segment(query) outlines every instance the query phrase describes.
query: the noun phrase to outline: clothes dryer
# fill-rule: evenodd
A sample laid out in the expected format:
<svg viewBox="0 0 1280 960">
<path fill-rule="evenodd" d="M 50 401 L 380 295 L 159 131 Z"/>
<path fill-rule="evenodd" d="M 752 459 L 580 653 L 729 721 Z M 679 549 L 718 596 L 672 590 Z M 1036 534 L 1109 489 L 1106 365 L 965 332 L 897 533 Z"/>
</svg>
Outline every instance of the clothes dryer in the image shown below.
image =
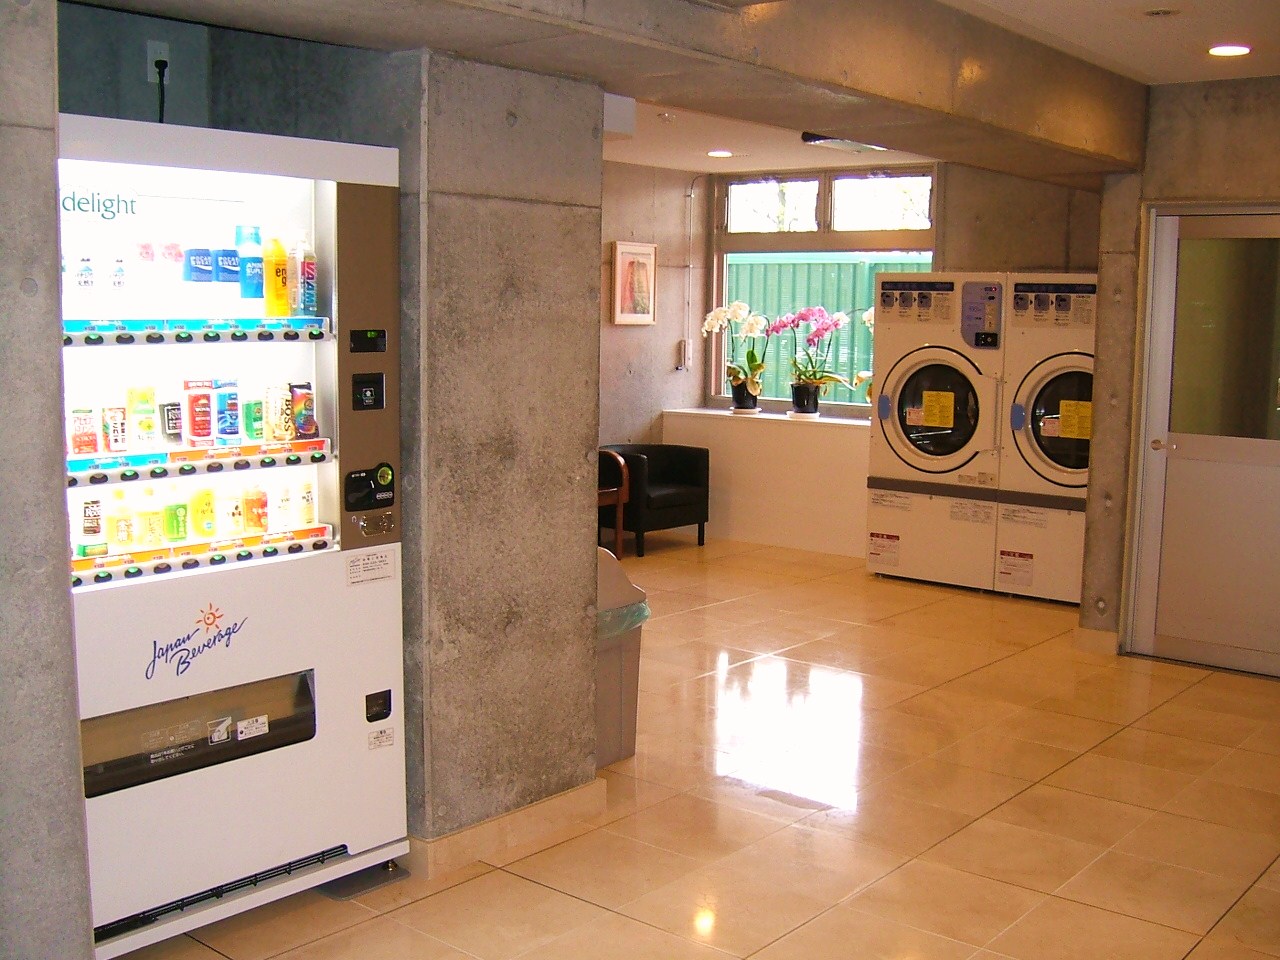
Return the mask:
<svg viewBox="0 0 1280 960">
<path fill-rule="evenodd" d="M 868 570 L 882 574 L 987 589 L 993 588 L 999 458 L 997 444 L 999 379 L 1003 360 L 1004 279 L 1000 274 L 880 274 L 876 289 L 874 392 L 868 479 Z"/>
<path fill-rule="evenodd" d="M 1097 283 L 1096 275 L 1074 274 L 1012 275 L 1006 285 L 1003 407 L 994 588 L 1003 592 L 1075 603 L 1080 602 L 1084 544 L 1085 510 L 1092 428 L 1092 401 Z"/>
</svg>

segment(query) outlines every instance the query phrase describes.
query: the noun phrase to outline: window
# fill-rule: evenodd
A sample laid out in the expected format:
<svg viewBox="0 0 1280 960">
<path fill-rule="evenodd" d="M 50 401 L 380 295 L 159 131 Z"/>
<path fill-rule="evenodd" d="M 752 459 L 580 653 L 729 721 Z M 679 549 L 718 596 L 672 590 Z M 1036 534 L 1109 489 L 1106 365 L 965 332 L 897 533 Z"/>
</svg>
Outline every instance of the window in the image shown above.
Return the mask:
<svg viewBox="0 0 1280 960">
<path fill-rule="evenodd" d="M 864 176 L 835 178 L 832 187 L 832 229 L 838 231 L 926 230 L 932 227 L 930 208 L 932 176 Z"/>
<path fill-rule="evenodd" d="M 734 233 L 814 232 L 818 229 L 817 216 L 819 180 L 780 180 L 770 179 L 753 182 L 735 183 L 728 186 L 728 202 L 727 229 Z"/>
<path fill-rule="evenodd" d="M 834 369 L 852 381 L 859 373 L 873 369 L 873 329 L 863 322 L 863 315 L 873 304 L 876 275 L 882 272 L 920 272 L 932 269 L 932 171 L 915 169 L 893 171 L 820 173 L 793 177 L 759 177 L 723 180 L 716 186 L 722 214 L 715 238 L 721 304 L 741 300 L 771 320 L 814 304 L 848 315 L 851 322 L 833 335 L 830 355 Z M 792 334 L 785 333 L 769 340 L 762 382 L 761 400 L 790 401 Z M 835 385 L 823 397 L 824 404 L 844 404 L 851 415 L 865 415 L 869 386 L 864 383 L 854 390 Z M 723 376 L 725 345 L 719 342 L 711 372 L 713 398 L 728 395 Z"/>
<path fill-rule="evenodd" d="M 862 322 L 863 313 L 873 305 L 876 273 L 883 272 L 916 272 L 931 269 L 931 252 L 810 252 L 786 253 L 731 253 L 725 255 L 726 302 L 740 300 L 772 319 L 810 305 L 822 305 L 831 312 L 844 311 L 852 321 L 832 336 L 831 357 L 834 369 L 851 379 L 859 372 L 872 370 L 872 329 Z M 762 378 L 763 399 L 789 400 L 791 376 L 789 359 L 795 352 L 790 333 L 770 338 L 765 358 L 766 369 Z M 823 397 L 823 401 L 866 404 L 868 387 L 864 382 L 854 392 L 835 384 Z"/>
</svg>

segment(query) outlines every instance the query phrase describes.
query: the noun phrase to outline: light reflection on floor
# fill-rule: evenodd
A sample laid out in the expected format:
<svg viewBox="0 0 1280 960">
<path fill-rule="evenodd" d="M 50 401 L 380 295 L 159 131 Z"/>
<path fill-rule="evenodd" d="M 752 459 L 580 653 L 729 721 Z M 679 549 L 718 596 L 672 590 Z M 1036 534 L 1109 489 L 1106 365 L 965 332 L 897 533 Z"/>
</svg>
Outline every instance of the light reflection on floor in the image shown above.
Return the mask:
<svg viewBox="0 0 1280 960">
<path fill-rule="evenodd" d="M 856 809 L 862 714 L 862 678 L 858 675 L 770 656 L 729 669 L 726 657 L 716 670 L 715 743 L 718 752 L 716 772 L 759 787 L 846 809 Z"/>
</svg>

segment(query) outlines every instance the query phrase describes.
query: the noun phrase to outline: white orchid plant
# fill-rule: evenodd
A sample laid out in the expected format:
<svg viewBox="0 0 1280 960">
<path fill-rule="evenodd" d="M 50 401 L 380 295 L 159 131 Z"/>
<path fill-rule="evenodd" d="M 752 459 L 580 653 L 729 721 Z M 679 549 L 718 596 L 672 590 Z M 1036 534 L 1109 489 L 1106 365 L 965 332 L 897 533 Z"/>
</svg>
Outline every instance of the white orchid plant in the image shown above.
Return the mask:
<svg viewBox="0 0 1280 960">
<path fill-rule="evenodd" d="M 759 397 L 762 391 L 761 375 L 765 368 L 764 358 L 769 339 L 767 318 L 755 312 L 743 301 L 735 301 L 726 306 L 718 307 L 706 315 L 702 329 L 704 337 L 725 331 L 729 354 L 726 366 L 726 376 L 732 386 L 736 387 L 744 384 L 751 395 Z M 739 362 L 738 355 L 740 343 L 744 349 L 744 358 Z"/>
</svg>

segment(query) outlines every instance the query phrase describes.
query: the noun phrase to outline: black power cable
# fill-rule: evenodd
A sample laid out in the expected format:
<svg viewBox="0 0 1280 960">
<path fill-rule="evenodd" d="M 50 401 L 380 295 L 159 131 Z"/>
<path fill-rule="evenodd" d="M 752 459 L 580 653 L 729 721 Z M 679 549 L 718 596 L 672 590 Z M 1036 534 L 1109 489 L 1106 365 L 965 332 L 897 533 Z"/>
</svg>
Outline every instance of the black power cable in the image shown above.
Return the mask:
<svg viewBox="0 0 1280 960">
<path fill-rule="evenodd" d="M 158 122 L 162 124 L 165 122 L 165 91 L 166 75 L 169 64 L 167 60 L 163 59 L 156 59 L 154 64 L 158 77 Z"/>
</svg>

